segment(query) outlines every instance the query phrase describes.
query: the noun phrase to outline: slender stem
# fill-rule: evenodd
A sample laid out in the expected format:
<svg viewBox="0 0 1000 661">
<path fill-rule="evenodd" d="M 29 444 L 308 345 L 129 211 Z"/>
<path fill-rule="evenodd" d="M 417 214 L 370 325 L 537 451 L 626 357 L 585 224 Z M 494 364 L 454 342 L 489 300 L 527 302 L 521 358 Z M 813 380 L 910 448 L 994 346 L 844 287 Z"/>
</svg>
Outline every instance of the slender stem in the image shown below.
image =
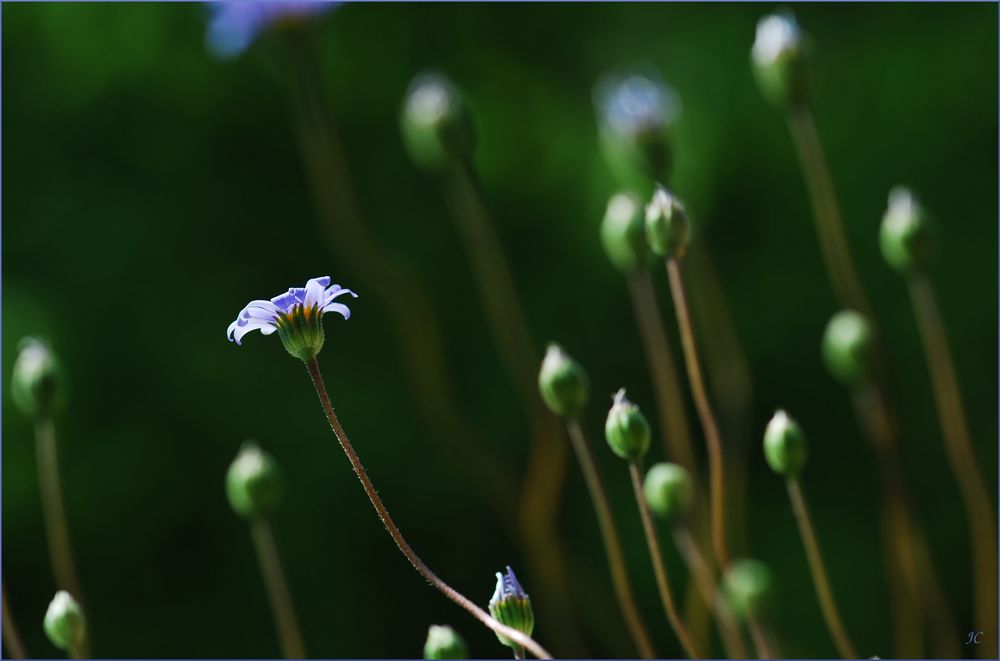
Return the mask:
<svg viewBox="0 0 1000 661">
<path fill-rule="evenodd" d="M 676 524 L 672 530 L 674 541 L 686 563 L 704 602 L 713 611 L 727 657 L 733 659 L 747 658 L 747 652 L 731 609 L 725 599 L 717 589 L 712 569 L 697 546 L 686 524 Z"/>
<path fill-rule="evenodd" d="M 623 617 L 641 657 L 645 659 L 654 659 L 656 654 L 634 598 L 628 576 L 621 544 L 616 525 L 605 489 L 589 443 L 577 419 L 569 419 L 566 423 L 571 440 L 595 509 L 607 556 L 611 578 Z"/>
<path fill-rule="evenodd" d="M 515 660 L 521 660 L 525 659 L 525 653 L 524 648 L 520 647 L 514 647 L 513 650 L 513 656 Z"/>
<path fill-rule="evenodd" d="M 644 350 L 649 365 L 657 402 L 657 409 L 666 454 L 671 460 L 683 466 L 693 475 L 698 474 L 692 448 L 685 404 L 676 365 L 658 307 L 650 275 L 647 270 L 641 269 L 630 276 L 628 282 L 632 303 Z"/>
<path fill-rule="evenodd" d="M 786 483 L 793 511 L 805 549 L 816 591 L 827 627 L 841 656 L 846 659 L 855 659 L 857 656 L 842 621 L 831 589 L 818 542 L 799 481 L 795 478 L 789 478 Z"/>
<path fill-rule="evenodd" d="M 755 646 L 757 650 L 759 659 L 774 659 L 776 655 L 766 630 L 762 623 L 756 615 L 747 614 L 747 625 Z"/>
<path fill-rule="evenodd" d="M 24 659 L 28 658 L 23 642 L 13 619 L 6 593 L 6 586 L 4 585 L 2 589 L 2 619 L 2 635 L 4 644 L 13 659 Z"/>
<path fill-rule="evenodd" d="M 991 501 L 975 456 L 961 399 L 958 382 L 944 327 L 934 291 L 926 274 L 919 274 L 910 279 L 910 290 L 918 326 L 928 363 L 938 415 L 941 424 L 945 451 L 962 496 L 970 531 L 974 573 L 976 623 L 979 630 L 990 631 L 997 623 L 997 551 L 996 524 Z M 993 636 L 994 650 L 997 642 Z"/>
<path fill-rule="evenodd" d="M 791 132 L 806 182 L 825 266 L 838 299 L 843 307 L 856 309 L 871 318 L 871 309 L 860 282 L 850 254 L 837 197 L 812 112 L 807 105 L 791 109 L 788 119 Z"/>
<path fill-rule="evenodd" d="M 79 582 L 75 569 L 61 486 L 57 442 L 54 423 L 50 417 L 39 418 L 36 424 L 36 443 L 38 470 L 46 532 L 48 539 L 51 565 L 58 586 L 71 594 L 82 604 L 83 600 Z"/>
<path fill-rule="evenodd" d="M 251 521 L 250 527 L 264 581 L 267 589 L 281 644 L 283 654 L 286 659 L 305 659 L 305 651 L 292 601 L 269 520 L 263 516 Z"/>
<path fill-rule="evenodd" d="M 523 311 L 519 303 L 512 275 L 497 234 L 496 228 L 487 211 L 480 181 L 470 159 L 462 159 L 453 167 L 451 196 L 454 220 L 460 236 L 496 343 L 510 371 L 527 416 L 531 418 L 536 414 L 538 395 L 534 383 L 537 352 Z"/>
<path fill-rule="evenodd" d="M 512 537 L 517 537 L 513 504 L 517 502 L 517 481 L 512 468 L 481 439 L 478 430 L 461 415 L 455 405 L 454 386 L 449 377 L 443 338 L 428 291 L 372 234 L 366 225 L 344 156 L 339 135 L 323 90 L 322 81 L 307 33 L 297 30 L 293 41 L 292 98 L 299 146 L 306 175 L 329 247 L 340 263 L 358 277 L 380 300 L 391 320 L 403 366 L 421 415 L 431 431 L 429 439 L 472 486 L 483 493 L 488 503 Z"/>
<path fill-rule="evenodd" d="M 530 637 L 519 631 L 500 623 L 473 602 L 447 584 L 435 574 L 430 569 L 411 548 L 392 519 L 339 421 L 329 397 L 315 356 L 305 363 L 330 426 L 347 457 L 365 492 L 390 536 L 405 557 L 421 576 L 448 598 L 471 614 L 476 619 L 495 632 L 528 649 L 538 658 L 551 658 L 550 654 Z"/>
<path fill-rule="evenodd" d="M 641 468 L 637 462 L 633 461 L 628 464 L 634 494 L 642 523 L 657 584 L 667 620 L 677 636 L 679 641 L 689 658 L 698 660 L 700 656 L 690 635 L 676 608 L 671 592 L 665 566 L 663 562 L 662 553 L 654 523 L 643 493 Z"/>
<path fill-rule="evenodd" d="M 557 420 L 541 403 L 535 382 L 538 353 L 516 291 L 515 284 L 494 224 L 487 209 L 481 183 L 473 163 L 468 158 L 457 161 L 450 172 L 449 201 L 452 206 L 454 221 L 471 269 L 494 341 L 510 374 L 526 420 L 531 426 L 531 445 L 520 501 L 520 519 L 523 535 L 531 549 L 527 556 L 531 564 L 532 576 L 543 583 L 545 599 L 539 599 L 537 606 L 545 609 L 545 618 L 552 625 L 553 633 L 566 641 L 577 655 L 585 655 L 584 643 L 572 618 L 573 606 L 565 573 L 565 554 L 556 523 L 565 481 L 567 454 Z"/>
<path fill-rule="evenodd" d="M 679 263 L 672 257 L 665 261 L 686 364 L 690 387 L 704 432 L 708 454 L 710 487 L 712 539 L 717 566 L 724 568 L 730 563 L 726 539 L 724 476 L 724 464 L 720 434 L 708 397 L 695 342 L 695 334 L 684 289 Z"/>
</svg>

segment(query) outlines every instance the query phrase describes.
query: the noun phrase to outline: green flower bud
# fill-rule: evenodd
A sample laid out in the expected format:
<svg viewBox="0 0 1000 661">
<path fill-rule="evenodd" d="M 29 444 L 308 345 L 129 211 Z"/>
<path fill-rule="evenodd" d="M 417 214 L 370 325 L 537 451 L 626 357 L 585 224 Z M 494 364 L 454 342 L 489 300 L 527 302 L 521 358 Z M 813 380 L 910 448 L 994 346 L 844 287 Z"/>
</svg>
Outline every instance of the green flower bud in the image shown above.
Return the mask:
<svg viewBox="0 0 1000 661">
<path fill-rule="evenodd" d="M 653 252 L 660 256 L 679 259 L 685 254 L 689 237 L 689 222 L 687 213 L 679 200 L 662 186 L 658 186 L 645 211 L 645 226 L 648 243 Z"/>
<path fill-rule="evenodd" d="M 534 616 L 530 598 L 519 583 L 511 568 L 507 566 L 506 573 L 496 573 L 497 584 L 493 595 L 489 603 L 489 610 L 494 619 L 507 626 L 522 632 L 530 637 L 534 627 Z M 498 640 L 503 644 L 514 649 L 521 649 L 520 645 L 497 633 Z"/>
<path fill-rule="evenodd" d="M 649 469 L 644 480 L 644 494 L 650 510 L 659 517 L 672 522 L 682 520 L 690 513 L 694 498 L 694 491 L 692 479 L 687 470 L 678 464 L 664 462 L 656 464 Z"/>
<path fill-rule="evenodd" d="M 246 519 L 269 514 L 275 509 L 280 499 L 281 491 L 281 477 L 280 470 L 270 454 L 263 451 L 252 441 L 247 441 L 242 446 L 236 458 L 229 467 L 226 478 L 226 492 L 231 505 L 235 512 Z"/>
<path fill-rule="evenodd" d="M 59 649 L 75 653 L 82 648 L 86 639 L 86 624 L 84 614 L 80 605 L 68 592 L 61 590 L 55 596 L 50 603 L 46 612 L 43 623 L 44 630 L 51 643 Z"/>
<path fill-rule="evenodd" d="M 895 187 L 889 194 L 888 207 L 883 217 L 880 232 L 880 245 L 884 257 L 891 267 L 905 275 L 927 269 L 935 251 L 933 230 L 926 214 L 909 189 L 902 187 Z"/>
<path fill-rule="evenodd" d="M 808 447 L 806 437 L 799 424 L 783 410 L 778 410 L 769 422 L 765 430 L 763 443 L 765 458 L 772 469 L 778 474 L 793 478 L 797 476 L 806 463 L 808 455 Z"/>
<path fill-rule="evenodd" d="M 634 461 L 642 458 L 648 450 L 650 443 L 650 429 L 646 419 L 637 406 L 626 398 L 625 389 L 621 388 L 616 394 L 611 408 L 608 414 L 605 427 L 606 440 L 614 453 L 625 460 Z"/>
<path fill-rule="evenodd" d="M 468 651 L 466 642 L 452 627 L 443 625 L 430 625 L 424 648 L 424 659 L 431 660 L 443 660 L 468 659 Z"/>
<path fill-rule="evenodd" d="M 24 415 L 34 418 L 50 416 L 56 413 L 62 408 L 65 398 L 65 380 L 61 365 L 46 343 L 36 338 L 29 337 L 22 340 L 19 345 L 19 352 L 14 363 L 11 393 L 14 402 Z"/>
<path fill-rule="evenodd" d="M 557 344 L 550 343 L 540 369 L 538 380 L 541 396 L 548 407 L 557 415 L 573 418 L 579 415 L 587 400 L 589 388 L 587 376 L 582 367 Z"/>
<path fill-rule="evenodd" d="M 757 24 L 756 35 L 751 54 L 756 78 L 764 96 L 774 104 L 782 106 L 798 106 L 807 101 L 809 90 L 808 44 L 794 17 L 787 11 L 763 17 Z"/>
<path fill-rule="evenodd" d="M 462 97 L 449 79 L 437 72 L 425 72 L 417 76 L 411 83 L 407 91 L 401 114 L 401 128 L 405 143 L 411 157 L 417 165 L 430 171 L 440 171 L 457 159 L 470 158 L 474 145 L 474 132 L 472 122 Z"/>
<path fill-rule="evenodd" d="M 633 74 L 607 77 L 598 84 L 595 96 L 600 129 L 600 142 L 603 153 L 610 166 L 621 182 L 633 185 L 646 185 L 651 181 L 667 181 L 670 175 L 673 163 L 672 128 L 678 114 L 680 105 L 677 96 L 672 89 L 652 76 Z"/>
<path fill-rule="evenodd" d="M 741 618 L 754 617 L 766 612 L 770 599 L 773 582 L 772 574 L 766 565 L 754 559 L 739 559 L 731 563 L 725 574 L 723 581 L 723 591 L 735 615 Z"/>
<path fill-rule="evenodd" d="M 826 327 L 822 342 L 822 352 L 827 368 L 834 377 L 846 385 L 856 385 L 870 378 L 871 370 L 874 334 L 870 324 L 863 315 L 851 310 L 846 310 L 838 313 L 832 318 Z"/>
<path fill-rule="evenodd" d="M 610 199 L 600 228 L 601 240 L 608 258 L 619 271 L 628 275 L 649 265 L 652 255 L 646 238 L 643 210 L 637 197 L 633 193 L 621 192 L 616 194 Z"/>
</svg>

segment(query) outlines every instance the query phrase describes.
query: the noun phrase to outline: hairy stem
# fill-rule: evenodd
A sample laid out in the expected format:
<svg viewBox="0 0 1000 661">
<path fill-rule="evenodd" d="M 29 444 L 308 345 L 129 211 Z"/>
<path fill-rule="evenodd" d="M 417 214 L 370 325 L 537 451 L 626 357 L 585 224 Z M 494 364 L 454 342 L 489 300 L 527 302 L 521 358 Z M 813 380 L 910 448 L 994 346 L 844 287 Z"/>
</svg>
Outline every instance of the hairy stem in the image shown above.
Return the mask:
<svg viewBox="0 0 1000 661">
<path fill-rule="evenodd" d="M 36 445 L 39 481 L 41 492 L 45 527 L 48 540 L 51 564 L 58 586 L 71 594 L 83 605 L 83 598 L 74 563 L 61 485 L 57 442 L 54 423 L 51 418 L 43 417 L 36 422 Z"/>
<path fill-rule="evenodd" d="M 284 658 L 289 659 L 305 659 L 305 650 L 290 594 L 269 520 L 263 517 L 259 517 L 251 522 L 250 527 L 260 566 L 271 604 L 273 614 L 278 632 Z"/>
<path fill-rule="evenodd" d="M 697 659 L 701 658 L 689 633 L 677 610 L 671 591 L 654 522 L 643 492 L 641 468 L 637 462 L 633 461 L 628 464 L 634 494 L 642 523 L 653 568 L 660 596 L 667 620 L 677 636 L 680 643 L 688 657 L 692 659 Z"/>
<path fill-rule="evenodd" d="M 841 656 L 846 659 L 855 659 L 857 656 L 842 621 L 831 589 L 819 546 L 800 484 L 796 478 L 789 478 L 786 483 L 794 514 L 805 549 L 824 620 Z"/>
<path fill-rule="evenodd" d="M 623 617 L 641 657 L 645 659 L 654 659 L 656 654 L 634 598 L 628 576 L 621 544 L 611 507 L 589 443 L 577 419 L 571 419 L 566 422 L 568 431 L 596 513 L 607 556 L 612 582 Z"/>
<path fill-rule="evenodd" d="M 694 330 L 687 301 L 679 264 L 674 257 L 665 261 L 683 349 L 690 387 L 703 429 L 708 453 L 712 540 L 717 565 L 723 569 L 730 563 L 726 539 L 724 476 L 724 462 L 722 454 L 722 446 L 718 425 L 710 404 L 698 356 Z"/>
<path fill-rule="evenodd" d="M 628 282 L 631 300 L 657 400 L 657 409 L 666 455 L 670 460 L 683 466 L 693 475 L 698 475 L 692 448 L 686 407 L 674 358 L 659 311 L 651 278 L 647 270 L 641 269 L 630 276 Z"/>
<path fill-rule="evenodd" d="M 27 653 L 14 621 L 10 608 L 5 585 L 3 585 L 1 602 L 2 604 L 2 635 L 4 644 L 12 659 L 27 659 Z"/>
<path fill-rule="evenodd" d="M 919 274 L 910 279 L 910 292 L 916 314 L 917 323 L 929 367 L 935 402 L 943 434 L 944 448 L 952 470 L 958 484 L 969 524 L 974 583 L 976 625 L 978 630 L 991 631 L 997 622 L 997 550 L 996 527 L 992 504 L 973 450 L 956 374 L 939 308 L 931 283 L 925 274 Z M 984 656 L 996 656 L 995 652 L 986 651 L 984 646 Z M 996 638 L 992 636 L 992 648 L 996 650 Z"/>
<path fill-rule="evenodd" d="M 855 309 L 871 318 L 871 309 L 860 282 L 850 254 L 837 197 L 826 159 L 811 110 L 806 105 L 791 109 L 788 119 L 790 128 L 806 182 L 815 221 L 825 267 L 838 299 L 843 307 Z"/>
<path fill-rule="evenodd" d="M 689 569 L 690 573 L 705 604 L 712 610 L 727 657 L 733 659 L 749 658 L 737 624 L 732 612 L 724 597 L 718 591 L 711 567 L 699 549 L 687 526 L 679 523 L 672 528 L 674 540 Z"/>
<path fill-rule="evenodd" d="M 305 363 L 329 424 L 332 429 L 379 518 L 403 555 L 424 579 L 448 598 L 471 614 L 477 620 L 495 632 L 526 648 L 539 658 L 551 658 L 550 654 L 530 637 L 519 631 L 500 623 L 473 602 L 447 584 L 434 573 L 413 550 L 405 539 L 388 512 L 338 419 L 325 386 L 316 358 L 314 357 Z"/>
</svg>

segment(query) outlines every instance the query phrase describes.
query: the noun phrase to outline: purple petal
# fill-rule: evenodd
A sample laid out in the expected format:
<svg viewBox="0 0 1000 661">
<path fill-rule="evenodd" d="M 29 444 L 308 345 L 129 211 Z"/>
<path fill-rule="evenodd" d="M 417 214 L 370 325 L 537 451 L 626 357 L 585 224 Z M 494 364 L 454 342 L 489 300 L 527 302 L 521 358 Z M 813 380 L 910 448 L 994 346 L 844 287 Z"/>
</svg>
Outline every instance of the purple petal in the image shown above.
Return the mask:
<svg viewBox="0 0 1000 661">
<path fill-rule="evenodd" d="M 323 313 L 332 312 L 336 312 L 342 315 L 345 320 L 350 318 L 351 313 L 349 309 L 345 304 L 335 303 L 330 303 L 323 308 Z"/>
</svg>

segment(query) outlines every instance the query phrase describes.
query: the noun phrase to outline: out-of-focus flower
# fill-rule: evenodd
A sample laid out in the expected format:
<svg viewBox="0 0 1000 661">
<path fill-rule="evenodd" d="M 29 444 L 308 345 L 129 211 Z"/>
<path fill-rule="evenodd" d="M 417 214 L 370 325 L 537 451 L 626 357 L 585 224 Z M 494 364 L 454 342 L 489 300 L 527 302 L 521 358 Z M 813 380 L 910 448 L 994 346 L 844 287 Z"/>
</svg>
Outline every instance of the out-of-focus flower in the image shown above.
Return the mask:
<svg viewBox="0 0 1000 661">
<path fill-rule="evenodd" d="M 269 300 L 253 300 L 240 313 L 237 319 L 227 328 L 227 337 L 238 344 L 246 333 L 259 329 L 263 335 L 269 335 L 277 331 L 286 349 L 291 354 L 305 361 L 312 359 L 322 348 L 324 340 L 322 316 L 328 312 L 337 312 L 347 319 L 351 318 L 348 306 L 334 301 L 345 293 L 357 298 L 355 293 L 336 284 L 331 285 L 329 276 L 310 279 L 303 288 L 293 288 Z"/>
<path fill-rule="evenodd" d="M 247 441 L 242 446 L 236 458 L 229 467 L 226 477 L 226 493 L 232 507 L 241 517 L 250 518 L 269 515 L 280 500 L 281 480 L 280 471 L 272 456 L 251 441 Z"/>
<path fill-rule="evenodd" d="M 64 378 L 60 363 L 46 343 L 36 338 L 30 337 L 21 340 L 19 352 L 14 364 L 11 392 L 15 405 L 27 416 L 34 417 L 47 416 L 56 413 L 63 403 L 65 398 Z"/>
<path fill-rule="evenodd" d="M 451 81 L 441 73 L 429 71 L 416 76 L 408 88 L 401 112 L 401 128 L 404 140 L 411 157 L 417 165 L 431 172 L 440 171 L 457 160 L 470 158 L 474 145 L 474 131 L 471 118 L 461 94 Z"/>
<path fill-rule="evenodd" d="M 621 388 L 614 396 L 613 404 L 606 419 L 605 432 L 607 442 L 614 453 L 627 461 L 637 461 L 641 459 L 648 449 L 650 444 L 650 431 L 648 423 L 638 407 L 626 397 L 625 389 Z"/>
<path fill-rule="evenodd" d="M 687 247 L 689 236 L 689 219 L 682 203 L 662 186 L 658 186 L 645 211 L 645 224 L 647 241 L 651 249 L 658 255 L 678 259 L 683 257 Z"/>
<path fill-rule="evenodd" d="M 236 57 L 243 53 L 263 31 L 271 27 L 297 25 L 332 8 L 339 3 L 328 0 L 228 0 L 209 3 L 211 13 L 206 38 L 208 48 L 218 57 L 228 59 Z"/>
<path fill-rule="evenodd" d="M 757 24 L 755 40 L 751 50 L 751 57 L 758 82 L 764 95 L 775 104 L 782 105 L 786 104 L 797 105 L 806 100 L 808 91 L 808 69 L 807 64 L 808 44 L 795 19 L 789 12 L 781 12 L 763 17 Z"/>
<path fill-rule="evenodd" d="M 86 639 L 86 624 L 84 614 L 80 605 L 67 591 L 61 590 L 55 596 L 50 603 L 43 620 L 43 627 L 46 634 L 51 643 L 60 649 L 70 651 L 76 658 Z"/>
<path fill-rule="evenodd" d="M 673 161 L 670 130 L 680 112 L 680 102 L 675 92 L 669 87 L 651 76 L 635 74 L 620 76 L 609 76 L 598 83 L 595 93 L 595 103 L 599 117 L 601 144 L 605 157 L 617 176 L 627 183 L 635 183 L 635 177 L 664 182 L 668 180 Z"/>
<path fill-rule="evenodd" d="M 468 658 L 468 649 L 464 640 L 452 627 L 445 625 L 430 625 L 424 648 L 424 659 L 433 660 L 441 660 L 454 659 L 459 660 Z"/>
<path fill-rule="evenodd" d="M 908 188 L 897 186 L 889 192 L 888 207 L 883 217 L 880 232 L 880 245 L 884 257 L 891 267 L 905 275 L 925 270 L 930 264 L 935 252 L 935 242 L 930 221 L 918 200 Z"/>
<path fill-rule="evenodd" d="M 506 573 L 496 572 L 497 584 L 494 593 L 489 603 L 489 609 L 492 616 L 501 623 L 530 636 L 534 627 L 534 616 L 530 598 L 518 581 L 510 566 L 506 566 Z M 518 644 L 497 633 L 499 641 L 505 645 L 514 649 L 521 648 Z"/>
</svg>

